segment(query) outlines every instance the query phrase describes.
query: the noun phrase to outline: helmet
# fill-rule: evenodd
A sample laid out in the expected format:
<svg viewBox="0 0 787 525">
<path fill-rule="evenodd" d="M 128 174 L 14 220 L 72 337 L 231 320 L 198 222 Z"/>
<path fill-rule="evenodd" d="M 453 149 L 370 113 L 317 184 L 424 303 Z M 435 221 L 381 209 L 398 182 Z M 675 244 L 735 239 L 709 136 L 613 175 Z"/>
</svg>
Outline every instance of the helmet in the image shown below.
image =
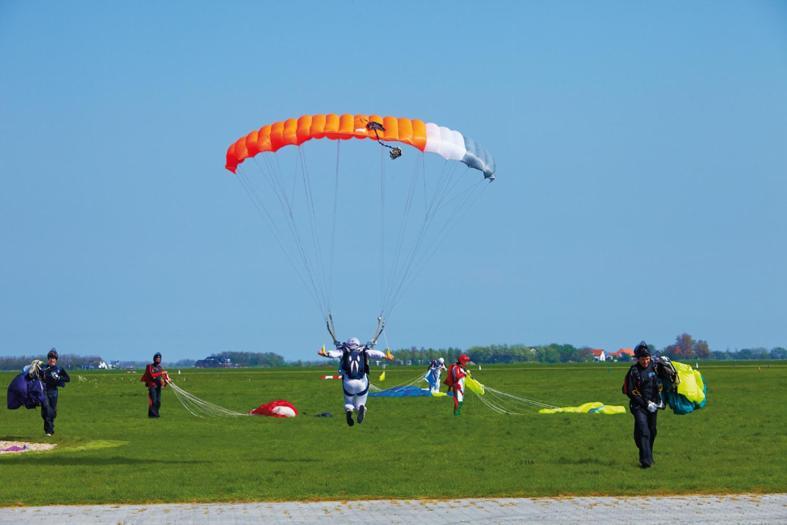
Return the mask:
<svg viewBox="0 0 787 525">
<path fill-rule="evenodd" d="M 634 354 L 637 358 L 642 357 L 651 356 L 650 349 L 645 341 L 642 341 L 635 347 Z"/>
<path fill-rule="evenodd" d="M 55 348 L 50 349 L 50 350 L 47 355 L 47 359 L 53 358 L 55 359 L 59 359 L 59 357 L 58 353 Z"/>
<path fill-rule="evenodd" d="M 444 358 L 442 357 L 441 356 L 438 360 L 438 361 L 440 364 L 444 364 L 445 362 Z"/>
<path fill-rule="evenodd" d="M 153 361 L 154 360 L 158 357 L 160 359 L 162 358 L 162 354 L 160 352 L 156 352 L 153 357 Z"/>
<path fill-rule="evenodd" d="M 352 349 L 357 348 L 361 346 L 361 344 L 360 340 L 356 337 L 352 337 L 345 342 L 345 346 Z"/>
<path fill-rule="evenodd" d="M 465 364 L 469 362 L 471 360 L 468 355 L 464 354 L 461 354 L 458 359 L 458 362 L 461 364 Z"/>
</svg>

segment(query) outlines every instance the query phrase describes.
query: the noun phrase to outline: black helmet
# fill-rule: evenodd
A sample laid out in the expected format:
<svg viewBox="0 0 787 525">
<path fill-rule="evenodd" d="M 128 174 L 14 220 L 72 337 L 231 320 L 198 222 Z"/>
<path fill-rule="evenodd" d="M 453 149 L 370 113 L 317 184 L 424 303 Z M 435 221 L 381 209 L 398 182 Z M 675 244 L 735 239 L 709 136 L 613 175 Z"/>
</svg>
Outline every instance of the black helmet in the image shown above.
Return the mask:
<svg viewBox="0 0 787 525">
<path fill-rule="evenodd" d="M 645 341 L 642 341 L 635 347 L 634 354 L 637 358 L 642 357 L 651 356 L 650 349 Z"/>
<path fill-rule="evenodd" d="M 50 350 L 47 355 L 47 359 L 53 358 L 55 359 L 59 359 L 59 357 L 58 353 L 55 348 L 50 349 Z"/>
<path fill-rule="evenodd" d="M 162 358 L 162 354 L 160 352 L 156 352 L 153 357 L 154 362 L 157 357 L 160 359 Z"/>
</svg>

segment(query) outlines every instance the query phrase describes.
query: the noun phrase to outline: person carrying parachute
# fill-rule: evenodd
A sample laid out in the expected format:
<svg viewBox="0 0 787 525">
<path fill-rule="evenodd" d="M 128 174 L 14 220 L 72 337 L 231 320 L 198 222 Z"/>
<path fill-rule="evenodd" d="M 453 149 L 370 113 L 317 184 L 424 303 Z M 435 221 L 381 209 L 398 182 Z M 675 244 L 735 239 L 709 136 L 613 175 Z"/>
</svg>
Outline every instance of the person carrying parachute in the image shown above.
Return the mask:
<svg viewBox="0 0 787 525">
<path fill-rule="evenodd" d="M 162 387 L 169 383 L 170 379 L 167 372 L 161 365 L 162 356 L 160 352 L 156 352 L 153 357 L 153 362 L 147 365 L 144 373 L 140 380 L 145 383 L 148 390 L 148 418 L 160 418 L 159 412 L 161 404 L 161 391 Z"/>
<path fill-rule="evenodd" d="M 344 396 L 344 407 L 348 426 L 354 426 L 353 411 L 357 411 L 357 420 L 359 424 L 363 423 L 367 409 L 366 405 L 370 384 L 368 376 L 369 372 L 369 358 L 393 360 L 393 355 L 389 352 L 384 352 L 373 349 L 377 337 L 363 346 L 357 337 L 353 337 L 344 342 L 339 342 L 334 337 L 335 350 L 326 351 L 324 347 L 317 354 L 327 358 L 340 358 L 340 369 L 342 377 L 342 385 Z M 329 329 L 333 336 L 333 331 Z"/>
<path fill-rule="evenodd" d="M 440 379 L 442 372 L 446 370 L 444 357 L 439 358 L 431 361 L 424 379 L 429 385 L 430 392 L 434 394 L 439 392 L 440 386 Z"/>
<path fill-rule="evenodd" d="M 446 378 L 444 382 L 448 387 L 453 396 L 453 416 L 461 416 L 461 410 L 463 405 L 465 381 L 469 374 L 467 366 L 471 361 L 468 355 L 462 353 L 456 362 L 449 367 L 447 371 Z"/>
<path fill-rule="evenodd" d="M 653 463 L 653 447 L 657 432 L 657 414 L 659 409 L 665 408 L 661 398 L 662 384 L 658 377 L 655 365 L 651 357 L 651 352 L 646 342 L 642 341 L 636 347 L 634 351 L 637 363 L 631 366 L 626 375 L 622 389 L 624 394 L 630 398 L 629 406 L 634 419 L 634 440 L 639 452 L 639 463 L 641 468 L 650 468 Z"/>
</svg>

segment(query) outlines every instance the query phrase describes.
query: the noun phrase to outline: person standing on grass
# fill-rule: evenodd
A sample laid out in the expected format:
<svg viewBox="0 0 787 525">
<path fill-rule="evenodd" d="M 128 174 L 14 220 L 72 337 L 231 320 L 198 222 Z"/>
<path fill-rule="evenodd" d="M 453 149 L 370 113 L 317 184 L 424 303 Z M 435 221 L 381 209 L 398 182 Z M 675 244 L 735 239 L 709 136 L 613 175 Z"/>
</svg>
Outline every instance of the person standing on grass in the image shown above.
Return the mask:
<svg viewBox="0 0 787 525">
<path fill-rule="evenodd" d="M 641 468 L 650 468 L 653 464 L 653 447 L 657 432 L 657 417 L 658 409 L 663 407 L 660 392 L 662 387 L 657 375 L 648 345 L 643 341 L 636 346 L 634 354 L 637 359 L 637 363 L 631 366 L 626 375 L 623 387 L 623 391 L 630 399 L 629 407 L 634 418 L 634 440 L 639 452 L 639 463 Z"/>
<path fill-rule="evenodd" d="M 47 353 L 47 364 L 40 368 L 38 374 L 44 386 L 44 392 L 43 401 L 41 407 L 41 413 L 44 424 L 44 431 L 46 436 L 50 437 L 55 433 L 54 425 L 54 421 L 57 415 L 58 391 L 58 387 L 65 387 L 65 383 L 69 382 L 70 378 L 66 370 L 61 367 L 57 364 L 59 357 L 58 353 L 54 347 Z"/>
<path fill-rule="evenodd" d="M 439 392 L 440 386 L 440 379 L 442 372 L 446 370 L 444 358 L 441 357 L 431 361 L 428 369 L 425 378 L 429 385 L 430 390 L 433 394 Z"/>
<path fill-rule="evenodd" d="M 342 375 L 342 384 L 344 395 L 344 408 L 348 426 L 354 426 L 353 411 L 357 411 L 357 421 L 360 425 L 364 420 L 367 409 L 366 404 L 370 383 L 368 378 L 369 370 L 369 358 L 393 360 L 392 354 L 372 349 L 372 342 L 362 346 L 358 338 L 354 337 L 343 343 L 336 342 L 337 350 L 327 351 L 323 348 L 317 354 L 323 357 L 334 358 L 340 358 L 340 368 Z"/>
<path fill-rule="evenodd" d="M 160 352 L 154 354 L 152 363 L 147 365 L 141 381 L 145 383 L 148 390 L 148 418 L 156 418 L 160 417 L 159 413 L 161 402 L 161 390 L 170 380 L 167 372 L 162 368 L 161 364 L 162 356 Z"/>
<path fill-rule="evenodd" d="M 471 362 L 469 356 L 465 354 L 461 354 L 457 362 L 453 364 L 448 368 L 446 378 L 444 382 L 448 387 L 453 396 L 453 412 L 454 416 L 460 416 L 463 404 L 465 379 L 468 375 L 467 365 Z"/>
</svg>

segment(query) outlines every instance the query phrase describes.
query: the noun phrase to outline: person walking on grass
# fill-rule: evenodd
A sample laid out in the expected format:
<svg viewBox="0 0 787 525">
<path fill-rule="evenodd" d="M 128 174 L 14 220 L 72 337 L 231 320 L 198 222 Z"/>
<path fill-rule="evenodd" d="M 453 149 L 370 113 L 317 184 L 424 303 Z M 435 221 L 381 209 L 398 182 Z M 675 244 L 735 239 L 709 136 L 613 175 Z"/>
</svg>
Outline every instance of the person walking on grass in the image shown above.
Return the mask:
<svg viewBox="0 0 787 525">
<path fill-rule="evenodd" d="M 152 363 L 146 366 L 145 372 L 140 380 L 145 383 L 148 390 L 148 418 L 160 418 L 159 414 L 161 403 L 161 390 L 170 380 L 167 372 L 163 368 L 161 364 L 162 356 L 160 352 L 154 354 Z"/>
<path fill-rule="evenodd" d="M 44 394 L 41 407 L 41 413 L 44 424 L 44 431 L 46 436 L 50 437 L 55 433 L 54 423 L 57 413 L 58 396 L 59 396 L 58 388 L 65 387 L 65 383 L 69 382 L 70 378 L 66 370 L 61 367 L 57 364 L 59 357 L 58 353 L 54 347 L 47 353 L 47 364 L 39 369 L 38 374 L 44 387 Z"/>
<path fill-rule="evenodd" d="M 634 354 L 637 359 L 637 363 L 631 366 L 626 375 L 623 387 L 623 393 L 629 397 L 629 406 L 634 419 L 634 440 L 639 452 L 639 462 L 641 469 L 650 468 L 653 464 L 653 448 L 657 432 L 657 410 L 664 407 L 660 394 L 662 386 L 657 374 L 648 345 L 643 341 L 636 346 Z"/>
</svg>

